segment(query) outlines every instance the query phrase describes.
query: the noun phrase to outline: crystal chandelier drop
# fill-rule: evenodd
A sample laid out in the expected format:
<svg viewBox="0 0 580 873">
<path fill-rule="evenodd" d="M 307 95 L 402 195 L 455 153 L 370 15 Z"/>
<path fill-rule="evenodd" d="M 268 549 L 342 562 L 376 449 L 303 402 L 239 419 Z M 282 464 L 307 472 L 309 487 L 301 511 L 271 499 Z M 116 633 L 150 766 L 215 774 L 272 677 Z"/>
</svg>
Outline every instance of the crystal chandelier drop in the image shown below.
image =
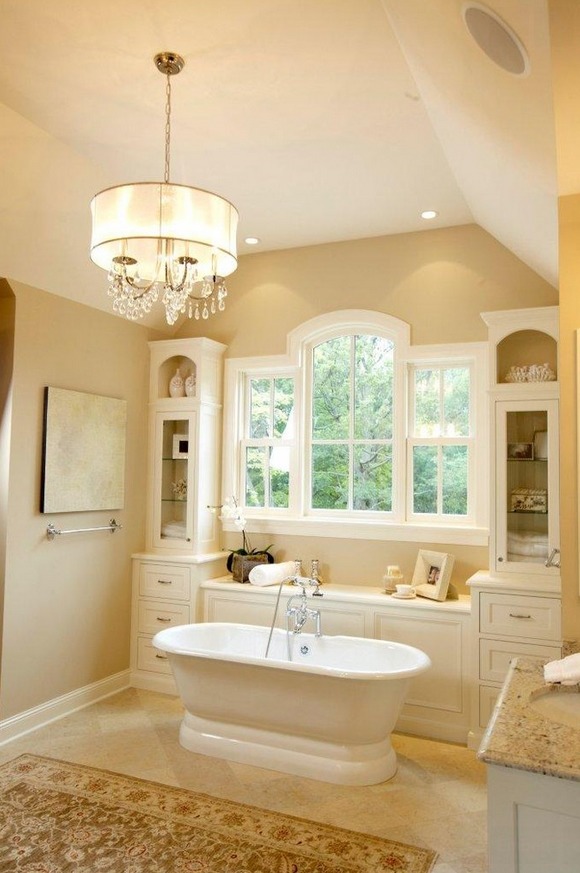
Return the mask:
<svg viewBox="0 0 580 873">
<path fill-rule="evenodd" d="M 165 172 L 163 182 L 130 183 L 106 189 L 96 194 L 91 202 L 92 223 L 91 258 L 96 265 L 108 271 L 109 286 L 108 293 L 113 299 L 113 310 L 133 321 L 149 313 L 158 298 L 164 304 L 168 324 L 173 325 L 180 315 L 206 319 L 217 311 L 224 311 L 227 292 L 224 279 L 237 268 L 236 239 L 238 212 L 231 203 L 214 193 L 169 182 L 171 133 L 171 77 L 183 69 L 184 59 L 175 53 L 163 52 L 154 57 L 156 68 L 166 76 Z"/>
</svg>

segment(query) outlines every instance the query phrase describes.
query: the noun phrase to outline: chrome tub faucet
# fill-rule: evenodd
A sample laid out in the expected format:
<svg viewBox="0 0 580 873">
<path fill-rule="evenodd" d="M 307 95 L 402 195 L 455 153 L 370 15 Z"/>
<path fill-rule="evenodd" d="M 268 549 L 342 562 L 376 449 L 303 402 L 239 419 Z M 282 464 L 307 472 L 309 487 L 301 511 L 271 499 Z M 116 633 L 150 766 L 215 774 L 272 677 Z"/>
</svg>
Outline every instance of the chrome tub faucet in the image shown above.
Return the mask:
<svg viewBox="0 0 580 873">
<path fill-rule="evenodd" d="M 293 584 L 301 587 L 301 593 L 290 597 L 287 604 L 286 611 L 286 628 L 288 633 L 299 634 L 308 620 L 313 620 L 315 623 L 315 636 L 319 637 L 322 635 L 321 628 L 321 615 L 319 610 L 308 607 L 308 599 L 306 591 L 307 586 L 314 588 L 313 596 L 323 596 L 319 589 L 321 583 L 319 579 L 300 576 L 293 576 L 289 581 Z"/>
</svg>

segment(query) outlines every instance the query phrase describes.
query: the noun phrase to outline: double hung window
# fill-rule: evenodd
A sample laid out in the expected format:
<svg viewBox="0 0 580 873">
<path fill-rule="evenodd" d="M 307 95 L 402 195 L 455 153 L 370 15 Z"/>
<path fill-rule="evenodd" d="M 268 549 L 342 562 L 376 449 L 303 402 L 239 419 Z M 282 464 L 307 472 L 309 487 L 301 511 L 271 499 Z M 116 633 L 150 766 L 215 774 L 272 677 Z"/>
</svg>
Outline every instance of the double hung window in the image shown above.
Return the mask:
<svg viewBox="0 0 580 873">
<path fill-rule="evenodd" d="M 409 401 L 408 478 L 408 513 L 410 518 L 464 519 L 471 515 L 473 450 L 473 416 L 471 410 L 471 397 L 472 371 L 470 365 L 428 366 L 422 364 L 409 367 Z"/>
<path fill-rule="evenodd" d="M 246 419 L 244 427 L 247 436 L 242 440 L 243 452 L 245 507 L 276 508 L 287 509 L 290 504 L 290 467 L 291 453 L 295 445 L 294 434 L 294 378 L 287 376 L 273 377 L 249 377 L 246 381 Z"/>
<path fill-rule="evenodd" d="M 290 334 L 288 357 L 234 359 L 227 362 L 224 496 L 235 495 L 258 530 L 262 521 L 266 530 L 304 533 L 325 522 L 324 535 L 331 536 L 332 524 L 339 523 L 345 535 L 366 536 L 378 537 L 412 539 L 436 542 L 454 542 L 441 529 L 471 528 L 479 533 L 472 540 L 459 536 L 459 542 L 483 542 L 485 520 L 486 428 L 477 407 L 486 408 L 482 398 L 485 355 L 481 345 L 411 347 L 406 323 L 379 313 L 331 313 L 313 320 Z"/>
</svg>

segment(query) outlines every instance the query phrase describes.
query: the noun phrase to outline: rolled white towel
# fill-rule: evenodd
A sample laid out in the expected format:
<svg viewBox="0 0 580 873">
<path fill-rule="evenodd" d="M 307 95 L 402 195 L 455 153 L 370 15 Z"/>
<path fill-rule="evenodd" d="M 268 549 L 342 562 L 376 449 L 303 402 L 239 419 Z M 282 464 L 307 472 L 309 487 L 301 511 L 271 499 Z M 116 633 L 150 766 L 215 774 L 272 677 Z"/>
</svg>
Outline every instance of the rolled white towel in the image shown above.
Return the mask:
<svg viewBox="0 0 580 873">
<path fill-rule="evenodd" d="M 560 660 L 553 661 L 544 665 L 544 678 L 547 683 L 560 683 L 564 685 L 572 685 L 580 683 L 580 653 L 576 653 L 568 656 Z"/>
<path fill-rule="evenodd" d="M 254 566 L 249 573 L 249 579 L 250 583 L 258 586 L 266 586 L 278 584 L 293 574 L 295 566 L 294 560 L 277 564 L 262 564 Z"/>
</svg>

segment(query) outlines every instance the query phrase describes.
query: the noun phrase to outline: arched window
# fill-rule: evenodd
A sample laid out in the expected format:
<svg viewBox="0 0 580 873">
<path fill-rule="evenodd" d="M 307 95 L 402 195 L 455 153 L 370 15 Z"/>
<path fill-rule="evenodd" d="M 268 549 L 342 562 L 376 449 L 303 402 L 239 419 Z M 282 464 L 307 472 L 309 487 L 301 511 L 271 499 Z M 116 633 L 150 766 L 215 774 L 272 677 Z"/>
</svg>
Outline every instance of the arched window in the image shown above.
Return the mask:
<svg viewBox="0 0 580 873">
<path fill-rule="evenodd" d="M 450 528 L 464 531 L 455 541 L 484 544 L 486 536 L 485 486 L 478 488 L 477 469 L 486 477 L 487 450 L 485 419 L 477 413 L 476 394 L 483 391 L 486 356 L 483 344 L 410 347 L 408 324 L 375 311 L 347 310 L 319 316 L 294 330 L 288 337 L 288 354 L 280 357 L 227 359 L 224 440 L 224 498 L 234 495 L 255 529 L 338 535 L 333 526 L 339 523 L 344 535 L 426 540 L 430 526 L 433 542 L 454 542 Z"/>
</svg>

